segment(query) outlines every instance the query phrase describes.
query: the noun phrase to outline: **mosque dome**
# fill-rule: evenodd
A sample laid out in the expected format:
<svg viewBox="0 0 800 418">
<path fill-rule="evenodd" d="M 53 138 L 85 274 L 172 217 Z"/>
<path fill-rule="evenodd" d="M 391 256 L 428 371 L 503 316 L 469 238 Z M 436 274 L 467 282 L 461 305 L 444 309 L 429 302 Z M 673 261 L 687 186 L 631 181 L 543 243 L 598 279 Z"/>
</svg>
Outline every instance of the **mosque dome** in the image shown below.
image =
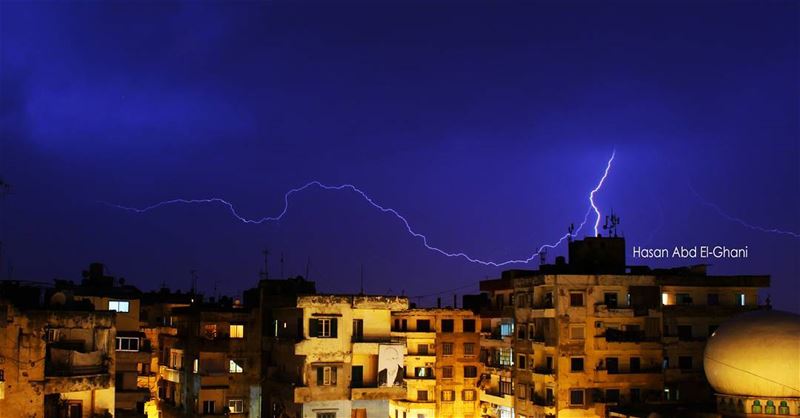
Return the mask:
<svg viewBox="0 0 800 418">
<path fill-rule="evenodd" d="M 800 315 L 778 311 L 765 310 L 745 313 L 732 318 L 721 325 L 708 340 L 705 350 L 703 363 L 707 379 L 717 393 L 732 395 L 785 398 L 790 397 L 800 397 Z"/>
</svg>

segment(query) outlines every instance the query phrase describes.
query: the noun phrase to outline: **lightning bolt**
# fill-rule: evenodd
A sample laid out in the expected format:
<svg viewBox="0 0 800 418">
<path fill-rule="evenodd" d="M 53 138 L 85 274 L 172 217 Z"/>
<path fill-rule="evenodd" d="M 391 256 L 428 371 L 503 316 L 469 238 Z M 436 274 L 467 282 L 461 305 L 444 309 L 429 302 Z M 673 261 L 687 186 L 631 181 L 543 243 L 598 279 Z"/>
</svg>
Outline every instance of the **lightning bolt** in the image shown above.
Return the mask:
<svg viewBox="0 0 800 418">
<path fill-rule="evenodd" d="M 692 186 L 690 182 L 689 187 L 695 196 L 700 202 L 700 203 L 713 209 L 721 216 L 729 221 L 737 223 L 749 229 L 761 232 L 785 235 L 795 238 L 800 238 L 800 234 L 795 232 L 776 228 L 763 227 L 761 226 L 751 224 L 740 218 L 731 215 L 724 211 L 717 205 L 704 199 Z"/>
<path fill-rule="evenodd" d="M 290 196 L 313 187 L 331 191 L 339 191 L 346 190 L 354 192 L 372 206 L 382 212 L 390 214 L 401 221 L 410 235 L 421 240 L 426 249 L 448 257 L 462 258 L 470 262 L 487 266 L 500 267 L 512 264 L 525 264 L 530 262 L 545 250 L 555 248 L 568 238 L 576 236 L 587 222 L 592 210 L 596 213 L 597 217 L 594 228 L 596 237 L 601 215 L 593 200 L 596 193 L 600 190 L 608 175 L 614 158 L 615 152 L 608 161 L 603 176 L 589 195 L 590 207 L 582 221 L 573 233 L 567 233 L 554 243 L 542 245 L 537 251 L 527 258 L 502 261 L 483 260 L 470 256 L 463 252 L 449 252 L 430 244 L 427 236 L 414 230 L 408 220 L 396 210 L 379 204 L 365 192 L 352 184 L 332 185 L 327 185 L 317 180 L 311 181 L 300 187 L 291 189 L 285 193 L 283 210 L 277 215 L 251 219 L 239 214 L 232 203 L 221 198 L 191 199 L 175 199 L 163 201 L 143 208 L 129 207 L 106 202 L 102 203 L 115 208 L 138 213 L 144 213 L 165 206 L 177 204 L 220 204 L 226 207 L 234 218 L 246 224 L 258 224 L 280 220 L 288 213 Z"/>
</svg>

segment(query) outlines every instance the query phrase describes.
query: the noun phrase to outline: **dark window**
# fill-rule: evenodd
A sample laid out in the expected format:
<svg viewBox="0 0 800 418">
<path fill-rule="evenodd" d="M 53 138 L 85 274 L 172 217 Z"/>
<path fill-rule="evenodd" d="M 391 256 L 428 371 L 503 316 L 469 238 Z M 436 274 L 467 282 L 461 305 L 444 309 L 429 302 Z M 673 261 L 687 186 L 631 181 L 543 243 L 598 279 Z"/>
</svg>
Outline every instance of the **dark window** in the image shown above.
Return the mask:
<svg viewBox="0 0 800 418">
<path fill-rule="evenodd" d="M 463 347 L 464 353 L 465 356 L 474 355 L 475 353 L 475 344 L 473 343 L 464 343 Z"/>
<path fill-rule="evenodd" d="M 430 330 L 430 321 L 428 320 L 417 320 L 416 323 L 416 330 L 420 332 L 429 332 Z"/>
<path fill-rule="evenodd" d="M 584 370 L 584 359 L 580 357 L 575 357 L 571 358 L 571 371 L 574 372 L 579 372 Z"/>
<path fill-rule="evenodd" d="M 442 343 L 442 354 L 445 355 L 452 355 L 453 353 L 453 343 L 445 342 L 447 343 Z"/>
<path fill-rule="evenodd" d="M 694 302 L 689 294 L 681 293 L 680 293 L 676 295 L 676 303 L 680 305 L 690 305 Z"/>
<path fill-rule="evenodd" d="M 453 367 L 451 366 L 446 366 L 442 368 L 442 377 L 445 378 L 453 378 Z"/>
<path fill-rule="evenodd" d="M 547 371 L 552 371 L 553 369 L 553 357 L 551 356 L 547 356 L 546 359 L 546 365 Z"/>
<path fill-rule="evenodd" d="M 604 293 L 604 303 L 607 307 L 612 308 L 616 308 L 618 305 L 618 299 L 617 293 Z"/>
<path fill-rule="evenodd" d="M 358 388 L 363 386 L 363 366 L 352 366 L 352 387 Z"/>
<path fill-rule="evenodd" d="M 606 358 L 606 364 L 607 370 L 609 374 L 614 374 L 618 373 L 619 369 L 619 361 L 617 357 L 610 357 Z"/>
<path fill-rule="evenodd" d="M 570 404 L 573 405 L 583 405 L 584 403 L 584 391 L 582 390 L 570 390 Z"/>
<path fill-rule="evenodd" d="M 517 338 L 521 340 L 527 339 L 526 338 L 526 326 L 523 324 L 522 324 L 516 328 L 518 333 Z"/>
<path fill-rule="evenodd" d="M 555 402 L 554 391 L 552 388 L 546 388 L 546 393 L 545 400 L 547 405 L 554 405 Z"/>
<path fill-rule="evenodd" d="M 363 319 L 354 319 L 353 322 L 353 338 L 355 341 L 359 341 L 363 340 L 364 332 L 363 334 L 364 328 L 364 323 Z"/>
<path fill-rule="evenodd" d="M 710 305 L 719 305 L 719 294 L 713 293 L 709 293 L 707 296 L 707 304 Z"/>
<path fill-rule="evenodd" d="M 574 293 L 570 293 L 570 306 L 575 307 L 579 307 L 584 306 L 583 295 L 583 293 L 573 292 Z"/>
<path fill-rule="evenodd" d="M 692 369 L 693 365 L 692 364 L 692 357 L 690 356 L 679 356 L 678 362 L 679 364 L 679 368 L 682 369 Z"/>
<path fill-rule="evenodd" d="M 5 380 L 4 377 L 4 370 L 0 369 L 0 382 L 4 381 Z"/>
<path fill-rule="evenodd" d="M 468 333 L 466 332 L 472 333 L 476 331 L 476 323 L 474 319 L 464 319 L 462 324 L 463 326 L 463 332 Z"/>
<path fill-rule="evenodd" d="M 477 377 L 477 367 L 473 366 L 464 366 L 464 377 L 467 378 L 473 378 Z"/>
<path fill-rule="evenodd" d="M 641 389 L 637 388 L 631 388 L 630 390 L 630 394 L 631 402 L 640 402 L 641 400 Z"/>
<path fill-rule="evenodd" d="M 619 403 L 620 393 L 619 389 L 607 389 L 606 392 L 606 402 L 609 403 Z"/>
<path fill-rule="evenodd" d="M 428 392 L 425 390 L 418 390 L 417 395 L 417 400 L 422 401 L 427 401 L 428 399 Z"/>
<path fill-rule="evenodd" d="M 417 354 L 420 355 L 427 355 L 428 353 L 428 344 L 418 344 L 417 349 Z"/>
<path fill-rule="evenodd" d="M 203 409 L 203 414 L 209 415 L 215 413 L 215 401 L 211 400 L 207 400 L 203 401 L 203 406 L 202 411 Z"/>
<path fill-rule="evenodd" d="M 525 369 L 526 367 L 526 355 L 522 354 L 520 354 L 518 358 L 519 360 L 517 365 L 519 369 Z"/>
<path fill-rule="evenodd" d="M 692 338 L 692 326 L 688 325 L 679 325 L 678 328 L 678 334 L 679 340 L 691 340 Z"/>
<path fill-rule="evenodd" d="M 116 372 L 115 375 L 115 384 L 116 390 L 123 390 L 124 388 L 124 383 L 123 385 L 124 379 L 124 374 L 120 372 Z"/>
<path fill-rule="evenodd" d="M 631 357 L 630 360 L 630 371 L 634 373 L 639 372 L 641 368 L 641 359 L 638 357 Z"/>
<path fill-rule="evenodd" d="M 450 319 L 445 319 L 441 321 L 441 332 L 444 333 L 450 333 L 454 332 L 454 320 Z"/>
</svg>

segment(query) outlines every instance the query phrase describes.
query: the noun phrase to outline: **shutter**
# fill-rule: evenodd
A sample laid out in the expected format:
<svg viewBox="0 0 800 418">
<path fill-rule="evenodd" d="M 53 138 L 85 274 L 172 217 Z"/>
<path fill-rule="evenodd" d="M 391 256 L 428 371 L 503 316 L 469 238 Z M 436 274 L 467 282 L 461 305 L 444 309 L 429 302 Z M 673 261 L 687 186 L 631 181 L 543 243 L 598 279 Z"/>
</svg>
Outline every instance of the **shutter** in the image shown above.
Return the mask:
<svg viewBox="0 0 800 418">
<path fill-rule="evenodd" d="M 337 368 L 335 367 L 331 367 L 331 384 L 335 386 L 337 382 Z"/>
<path fill-rule="evenodd" d="M 315 370 L 317 370 L 317 384 L 318 386 L 322 386 L 324 383 L 324 369 L 323 367 L 319 367 Z"/>
<path fill-rule="evenodd" d="M 318 319 L 312 318 L 310 319 L 309 320 L 309 337 L 318 337 Z"/>
<path fill-rule="evenodd" d="M 331 337 L 333 338 L 337 338 L 338 336 L 338 318 L 331 318 Z"/>
</svg>

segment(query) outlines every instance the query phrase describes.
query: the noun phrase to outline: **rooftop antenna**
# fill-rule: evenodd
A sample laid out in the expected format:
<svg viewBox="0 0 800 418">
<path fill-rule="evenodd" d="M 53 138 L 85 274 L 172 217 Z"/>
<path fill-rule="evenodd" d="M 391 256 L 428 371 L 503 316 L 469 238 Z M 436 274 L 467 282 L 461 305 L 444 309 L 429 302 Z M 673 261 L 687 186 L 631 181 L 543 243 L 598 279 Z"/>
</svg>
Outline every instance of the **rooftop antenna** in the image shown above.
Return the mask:
<svg viewBox="0 0 800 418">
<path fill-rule="evenodd" d="M 571 223 L 569 227 L 568 228 L 568 242 L 572 242 L 575 230 L 574 223 Z"/>
<path fill-rule="evenodd" d="M 364 264 L 362 263 L 360 267 L 360 295 L 364 295 Z"/>
<path fill-rule="evenodd" d="M 609 237 L 617 237 L 617 227 L 620 222 L 620 218 L 614 214 L 612 209 L 611 214 L 606 216 L 605 223 L 602 228 L 609 231 L 608 234 Z"/>
<path fill-rule="evenodd" d="M 262 254 L 264 258 L 264 267 L 261 275 L 265 280 L 269 278 L 268 273 L 268 258 L 270 253 L 268 249 L 262 249 Z"/>
<path fill-rule="evenodd" d="M 196 294 L 197 286 L 197 277 L 196 270 L 192 269 L 191 271 L 190 269 L 191 283 L 191 292 L 192 294 Z"/>
</svg>

